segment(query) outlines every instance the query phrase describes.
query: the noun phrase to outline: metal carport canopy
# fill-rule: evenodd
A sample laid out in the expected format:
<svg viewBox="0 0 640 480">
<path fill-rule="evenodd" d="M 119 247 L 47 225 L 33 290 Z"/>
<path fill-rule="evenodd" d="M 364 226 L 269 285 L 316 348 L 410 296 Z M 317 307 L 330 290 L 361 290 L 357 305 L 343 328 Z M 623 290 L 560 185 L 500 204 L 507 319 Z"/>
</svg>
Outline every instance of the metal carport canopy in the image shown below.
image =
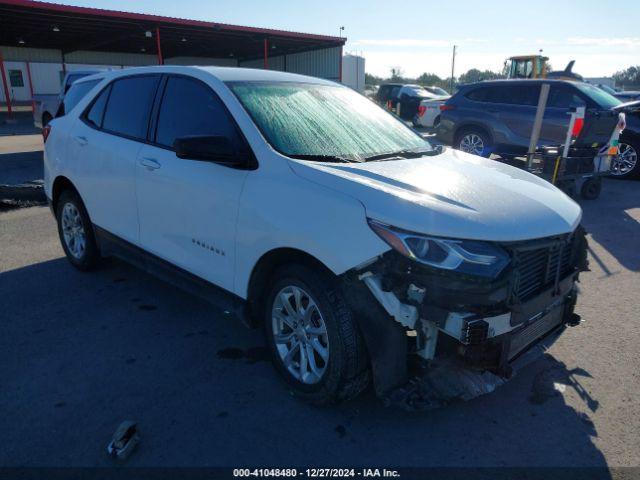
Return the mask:
<svg viewBox="0 0 640 480">
<path fill-rule="evenodd" d="M 264 66 L 268 66 L 267 56 L 273 56 L 343 46 L 345 38 L 235 25 L 212 22 L 57 4 L 27 0 L 0 0 L 0 45 L 56 49 L 65 54 L 80 50 L 126 53 L 158 53 L 159 64 L 166 58 L 182 56 L 191 57 L 234 58 L 240 61 L 264 58 Z"/>
</svg>

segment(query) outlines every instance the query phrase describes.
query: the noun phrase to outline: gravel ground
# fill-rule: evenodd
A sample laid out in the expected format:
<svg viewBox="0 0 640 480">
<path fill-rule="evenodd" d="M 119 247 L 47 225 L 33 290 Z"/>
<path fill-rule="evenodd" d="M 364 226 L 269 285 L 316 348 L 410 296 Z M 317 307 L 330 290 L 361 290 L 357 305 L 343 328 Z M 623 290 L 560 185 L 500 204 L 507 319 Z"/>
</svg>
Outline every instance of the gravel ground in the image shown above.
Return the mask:
<svg viewBox="0 0 640 480">
<path fill-rule="evenodd" d="M 640 466 L 640 398 L 638 302 L 640 287 L 640 182 L 607 180 L 600 200 L 584 204 L 584 222 L 590 233 L 591 271 L 583 275 L 578 310 L 585 323 L 566 332 L 545 356 L 519 373 L 513 380 L 490 395 L 435 411 L 415 415 L 382 407 L 371 392 L 342 406 L 322 409 L 309 407 L 290 396 L 267 361 L 260 331 L 252 331 L 200 301 L 122 263 L 110 260 L 95 273 L 83 274 L 73 269 L 62 256 L 53 219 L 45 206 L 0 213 L 0 431 L 0 466 L 110 466 L 104 449 L 117 425 L 126 418 L 139 421 L 142 442 L 126 464 L 131 466 L 356 465 L 411 466 L 564 466 L 605 467 Z"/>
</svg>

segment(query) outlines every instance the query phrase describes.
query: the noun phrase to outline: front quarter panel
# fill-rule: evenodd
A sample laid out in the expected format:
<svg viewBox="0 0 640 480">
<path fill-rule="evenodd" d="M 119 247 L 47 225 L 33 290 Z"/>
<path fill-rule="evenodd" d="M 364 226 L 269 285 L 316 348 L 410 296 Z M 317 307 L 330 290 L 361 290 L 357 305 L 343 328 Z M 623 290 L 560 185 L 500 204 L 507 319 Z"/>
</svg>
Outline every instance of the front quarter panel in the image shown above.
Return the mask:
<svg viewBox="0 0 640 480">
<path fill-rule="evenodd" d="M 363 205 L 354 198 L 297 176 L 290 168 L 287 159 L 272 151 L 260 157 L 260 169 L 249 173 L 241 199 L 237 233 L 237 251 L 235 293 L 246 299 L 250 277 L 254 267 L 262 256 L 275 249 L 282 248 L 293 248 L 309 254 L 321 262 L 334 273 L 338 275 L 389 250 L 388 246 L 374 234 L 368 225 Z"/>
</svg>

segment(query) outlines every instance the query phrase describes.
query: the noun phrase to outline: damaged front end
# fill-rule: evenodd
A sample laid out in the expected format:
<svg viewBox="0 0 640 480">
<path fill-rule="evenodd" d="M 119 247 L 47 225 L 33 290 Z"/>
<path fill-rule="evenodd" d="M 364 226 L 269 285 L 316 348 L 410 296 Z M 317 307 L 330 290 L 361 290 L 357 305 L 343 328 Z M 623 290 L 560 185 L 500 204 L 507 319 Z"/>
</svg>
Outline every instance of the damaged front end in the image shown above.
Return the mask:
<svg viewBox="0 0 640 480">
<path fill-rule="evenodd" d="M 343 277 L 347 297 L 358 318 L 370 354 L 376 393 L 387 402 L 409 409 L 433 408 L 460 399 L 466 400 L 491 391 L 506 380 L 538 351 L 548 347 L 566 327 L 580 324 L 580 318 L 574 311 L 579 273 L 587 269 L 587 246 L 584 229 L 580 227 L 570 234 L 529 241 L 506 243 L 489 247 L 504 252 L 506 259 L 499 269 L 494 268 L 489 275 L 478 275 L 469 268 L 440 268 L 417 260 L 402 250 L 404 244 L 413 247 L 405 237 L 401 244 L 390 238 L 393 249 L 381 256 L 348 272 Z M 461 241 L 453 246 L 474 262 L 489 264 L 491 250 L 474 254 L 459 247 Z M 432 257 L 451 267 L 452 262 L 442 254 L 431 252 Z"/>
</svg>

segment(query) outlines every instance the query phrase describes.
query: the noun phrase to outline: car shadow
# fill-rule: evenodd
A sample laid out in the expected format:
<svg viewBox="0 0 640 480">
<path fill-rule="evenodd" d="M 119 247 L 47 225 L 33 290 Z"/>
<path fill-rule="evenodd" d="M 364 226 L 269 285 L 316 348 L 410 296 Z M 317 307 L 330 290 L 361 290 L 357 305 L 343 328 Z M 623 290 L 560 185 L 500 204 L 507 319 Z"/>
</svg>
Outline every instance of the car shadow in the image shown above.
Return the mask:
<svg viewBox="0 0 640 480">
<path fill-rule="evenodd" d="M 44 175 L 43 158 L 43 153 L 41 149 L 37 151 L 14 153 L 0 153 L 0 184 L 13 185 L 36 181 L 42 181 Z"/>
<path fill-rule="evenodd" d="M 587 467 L 592 478 L 609 478 L 605 459 L 592 440 L 598 435 L 590 415 L 598 410 L 598 398 L 592 398 L 580 383 L 589 372 L 569 368 L 549 354 L 521 371 L 510 382 L 488 395 L 429 412 L 411 413 L 383 406 L 370 390 L 358 399 L 338 406 L 316 408 L 292 397 L 269 363 L 261 331 L 249 330 L 231 316 L 140 271 L 117 261 L 109 261 L 92 274 L 77 272 L 63 257 L 0 273 L 0 298 L 7 299 L 0 315 L 0 365 L 2 418 L 0 423 L 5 445 L 0 451 L 0 465 L 111 466 L 103 450 L 119 423 L 128 418 L 138 422 L 142 440 L 127 466 L 332 465 L 465 467 L 464 474 L 474 473 L 474 468 L 485 467 L 489 477 L 522 468 Z M 572 391 L 579 395 L 581 410 L 568 405 L 563 398 Z M 542 470 L 551 479 L 557 470 Z"/>
<path fill-rule="evenodd" d="M 0 111 L 0 137 L 10 135 L 27 135 L 40 133 L 40 129 L 35 127 L 33 123 L 33 115 L 31 111 L 25 112 L 21 111 L 17 112 L 13 112 L 11 116 L 5 111 Z"/>
<path fill-rule="evenodd" d="M 640 255 L 637 249 L 628 247 L 636 244 L 640 235 L 640 182 L 628 180 L 608 179 L 604 178 L 601 197 L 593 201 L 578 199 L 583 211 L 583 224 L 594 241 L 603 247 L 624 268 L 633 271 L 640 271 Z M 606 277 L 615 274 L 616 267 L 611 265 L 609 261 L 599 255 L 590 247 L 590 256 L 602 270 Z"/>
</svg>

